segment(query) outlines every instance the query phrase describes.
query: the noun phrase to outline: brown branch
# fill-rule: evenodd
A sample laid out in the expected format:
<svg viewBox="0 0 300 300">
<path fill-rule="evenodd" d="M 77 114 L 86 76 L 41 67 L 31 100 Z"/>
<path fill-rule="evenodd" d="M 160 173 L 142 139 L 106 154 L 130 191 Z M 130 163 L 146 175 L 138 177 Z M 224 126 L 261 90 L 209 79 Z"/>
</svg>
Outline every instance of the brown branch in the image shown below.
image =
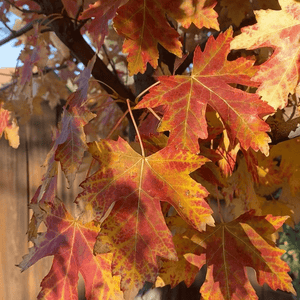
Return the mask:
<svg viewBox="0 0 300 300">
<path fill-rule="evenodd" d="M 11 30 L 11 34 L 7 37 L 1 40 L 0 41 L 0 46 L 1 46 L 14 39 L 26 33 L 32 29 L 33 29 L 33 25 L 36 23 L 41 23 L 42 25 L 46 25 L 44 24 L 49 20 L 37 19 L 39 20 L 34 20 L 31 22 L 27 24 L 23 27 L 17 31 Z"/>
</svg>

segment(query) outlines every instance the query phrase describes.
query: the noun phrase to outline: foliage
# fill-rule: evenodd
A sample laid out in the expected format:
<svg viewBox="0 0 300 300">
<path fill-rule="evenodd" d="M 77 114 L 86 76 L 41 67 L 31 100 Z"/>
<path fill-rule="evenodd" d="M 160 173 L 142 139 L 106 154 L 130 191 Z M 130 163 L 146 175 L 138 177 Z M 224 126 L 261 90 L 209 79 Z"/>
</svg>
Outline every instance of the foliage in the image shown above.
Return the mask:
<svg viewBox="0 0 300 300">
<path fill-rule="evenodd" d="M 190 286 L 199 270 L 207 265 L 206 279 L 200 290 L 203 299 L 259 299 L 248 278 L 246 267 L 254 268 L 259 284 L 296 294 L 289 271 L 298 276 L 295 263 L 297 256 L 296 236 L 287 242 L 286 236 L 297 231 L 286 230 L 280 237 L 281 249 L 276 244 L 276 239 L 285 222 L 292 226 L 300 221 L 299 148 L 300 142 L 296 128 L 299 122 L 298 99 L 299 88 L 300 4 L 292 0 L 255 1 L 201 0 L 136 0 L 92 1 L 2 0 L 0 4 L 0 20 L 12 33 L 0 42 L 0 46 L 16 36 L 24 45 L 12 83 L 0 89 L 0 132 L 14 149 L 19 146 L 18 126 L 27 122 L 31 115 L 42 113 L 42 101 L 48 101 L 51 108 L 60 104 L 60 99 L 66 99 L 60 120 L 53 134 L 53 144 L 44 163 L 45 173 L 30 205 L 33 213 L 29 226 L 28 238 L 34 245 L 18 266 L 24 271 L 44 256 L 54 255 L 53 264 L 48 275 L 43 279 L 38 299 L 77 299 L 78 272 L 84 277 L 87 299 L 133 299 L 146 282 L 174 287 L 182 281 Z M 81 191 L 74 201 L 80 212 L 73 218 L 56 194 L 59 166 L 72 187 L 79 168 L 87 173 Z M 12 30 L 7 24 L 12 12 L 20 17 Z M 46 227 L 45 233 L 38 233 L 42 222 Z M 90 45 L 82 38 L 83 34 L 90 39 Z M 86 67 L 80 70 L 80 60 Z M 144 93 L 136 95 L 142 86 Z"/>
</svg>

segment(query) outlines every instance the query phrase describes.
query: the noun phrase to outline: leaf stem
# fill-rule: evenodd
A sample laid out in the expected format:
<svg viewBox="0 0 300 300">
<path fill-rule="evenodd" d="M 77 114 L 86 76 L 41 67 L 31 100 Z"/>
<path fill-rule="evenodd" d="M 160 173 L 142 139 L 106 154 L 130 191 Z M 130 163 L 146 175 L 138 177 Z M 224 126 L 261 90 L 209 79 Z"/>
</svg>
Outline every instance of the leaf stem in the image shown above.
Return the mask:
<svg viewBox="0 0 300 300">
<path fill-rule="evenodd" d="M 130 115 L 135 129 L 137 134 L 141 149 L 142 155 L 144 158 L 145 156 L 145 154 L 143 145 L 142 140 L 140 136 L 139 131 L 133 116 L 131 108 L 129 102 L 131 100 L 127 99 L 126 100 L 127 104 Z"/>
</svg>

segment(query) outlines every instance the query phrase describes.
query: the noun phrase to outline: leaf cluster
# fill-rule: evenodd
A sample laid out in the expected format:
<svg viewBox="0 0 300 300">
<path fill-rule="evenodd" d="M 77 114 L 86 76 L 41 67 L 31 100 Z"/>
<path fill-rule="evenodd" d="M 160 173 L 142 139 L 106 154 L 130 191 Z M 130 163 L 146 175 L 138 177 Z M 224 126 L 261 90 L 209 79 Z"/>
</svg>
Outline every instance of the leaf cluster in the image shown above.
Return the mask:
<svg viewBox="0 0 300 300">
<path fill-rule="evenodd" d="M 87 299 L 133 299 L 147 281 L 155 286 L 176 285 L 183 281 L 190 287 L 201 267 L 207 266 L 205 281 L 200 290 L 202 299 L 259 299 L 249 280 L 247 268 L 255 269 L 258 284 L 296 294 L 289 271 L 297 275 L 295 262 L 298 258 L 292 239 L 287 241 L 288 229 L 280 238 L 281 248 L 277 246 L 276 239 L 285 222 L 292 226 L 300 221 L 299 151 L 300 145 L 297 130 L 299 119 L 298 101 L 300 32 L 300 4 L 292 0 L 253 1 L 201 0 L 138 0 L 88 1 L 0 0 L 0 21 L 11 33 L 0 45 L 15 37 L 24 45 L 12 82 L 0 89 L 0 136 L 4 135 L 12 147 L 17 148 L 19 144 L 18 129 L 34 114 L 42 114 L 41 104 L 46 100 L 52 109 L 65 99 L 58 125 L 53 131 L 53 143 L 44 163 L 45 173 L 30 205 L 33 212 L 28 231 L 29 239 L 34 245 L 18 266 L 24 271 L 45 256 L 54 255 L 52 268 L 42 282 L 38 299 L 77 299 L 78 273 L 84 278 Z M 79 170 L 87 175 L 80 185 L 82 189 L 74 201 L 80 213 L 73 217 L 57 195 L 58 174 L 62 171 L 71 187 Z M 22 18 L 11 28 L 7 25 L 11 11 Z M 38 232 L 42 222 L 46 227 L 45 233 Z M 82 36 L 90 38 L 88 44 Z M 137 95 L 142 86 L 143 93 Z"/>
</svg>

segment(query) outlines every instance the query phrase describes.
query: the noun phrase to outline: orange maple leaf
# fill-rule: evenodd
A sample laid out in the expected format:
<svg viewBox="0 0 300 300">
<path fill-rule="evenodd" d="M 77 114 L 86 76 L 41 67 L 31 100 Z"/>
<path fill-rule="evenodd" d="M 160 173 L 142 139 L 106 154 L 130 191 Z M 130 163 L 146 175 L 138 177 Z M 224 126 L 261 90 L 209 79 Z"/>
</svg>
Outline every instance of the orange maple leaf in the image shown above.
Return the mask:
<svg viewBox="0 0 300 300">
<path fill-rule="evenodd" d="M 270 215 L 264 216 L 254 216 L 254 210 L 250 210 L 232 222 L 220 224 L 213 228 L 209 228 L 206 232 L 198 233 L 192 237 L 192 241 L 199 245 L 200 249 L 206 256 L 206 261 L 208 268 L 206 279 L 200 290 L 203 299 L 224 299 L 228 300 L 233 299 L 258 299 L 258 298 L 247 277 L 246 272 L 246 267 L 251 267 L 256 270 L 259 285 L 267 284 L 274 290 L 279 289 L 290 292 L 295 293 L 294 289 L 291 282 L 292 280 L 288 274 L 289 268 L 287 264 L 281 260 L 281 256 L 286 251 L 276 248 L 271 236 L 285 221 L 289 217 L 275 217 Z M 201 268 L 205 261 L 203 255 L 199 256 L 194 254 L 188 253 L 184 257 L 193 264 Z"/>
<path fill-rule="evenodd" d="M 113 274 L 121 275 L 121 288 L 128 299 L 141 288 L 144 281 L 155 281 L 158 270 L 156 256 L 174 260 L 177 256 L 173 245 L 171 233 L 166 225 L 161 209 L 160 202 L 165 201 L 173 205 L 184 219 L 200 230 L 205 229 L 207 223 L 213 225 L 212 211 L 204 199 L 208 194 L 206 190 L 189 176 L 191 172 L 201 166 L 207 159 L 183 150 L 176 150 L 171 147 L 165 148 L 151 155 L 146 157 L 134 151 L 127 142 L 120 138 L 116 141 L 105 141 L 89 143 L 89 151 L 100 163 L 100 169 L 94 174 L 83 182 L 80 186 L 85 190 L 77 197 L 77 202 L 88 211 L 91 207 L 95 214 L 96 220 L 102 218 L 114 202 L 115 203 L 109 215 L 103 223 L 95 249 L 95 253 L 105 253 L 110 250 L 114 253 L 113 264 Z"/>
<path fill-rule="evenodd" d="M 113 252 L 112 267 L 112 275 L 121 275 L 121 289 L 124 293 L 125 299 L 133 299 L 145 282 L 155 282 L 158 271 L 157 256 L 162 257 L 173 261 L 177 259 L 176 252 L 172 241 L 172 237 L 165 223 L 161 210 L 159 202 L 154 200 L 147 199 L 139 200 L 134 193 L 124 201 L 118 201 L 113 208 L 111 213 L 102 224 L 100 232 L 95 245 L 95 253 L 104 253 Z"/>
<path fill-rule="evenodd" d="M 129 54 L 127 55 L 129 75 L 137 74 L 138 72 L 145 73 L 147 61 L 155 68 L 157 68 L 159 52 L 158 54 L 157 44 L 160 43 L 165 49 L 181 58 L 182 53 L 180 40 L 178 40 L 179 34 L 169 25 L 165 15 L 168 11 L 168 6 L 174 6 L 174 1 L 167 0 L 160 1 L 156 0 L 130 0 L 118 9 L 117 14 L 113 20 L 115 28 L 118 34 L 126 38 L 123 47 L 123 52 Z M 175 1 L 178 5 L 178 10 L 180 10 L 178 1 Z"/>
<path fill-rule="evenodd" d="M 160 201 L 165 201 L 173 205 L 178 212 L 186 221 L 200 230 L 204 230 L 206 225 L 214 223 L 211 215 L 212 211 L 207 203 L 204 199 L 208 194 L 206 189 L 192 179 L 189 174 L 205 163 L 208 159 L 191 153 L 185 150 L 179 150 L 169 147 L 163 149 L 150 156 L 145 157 L 134 151 L 127 142 L 120 138 L 116 141 L 103 140 L 100 142 L 89 143 L 89 151 L 95 159 L 100 162 L 100 169 L 94 174 L 88 178 L 80 185 L 84 190 L 81 194 L 79 194 L 76 201 L 89 210 L 91 206 L 98 221 L 103 217 L 113 202 L 118 201 L 127 201 L 128 197 L 132 201 L 136 201 L 139 206 L 145 203 L 146 207 L 151 203 L 158 207 Z"/>
<path fill-rule="evenodd" d="M 232 37 L 232 29 L 228 29 L 225 33 L 219 35 L 217 39 L 210 37 L 203 53 L 198 46 L 194 54 L 193 70 L 191 76 L 159 76 L 160 84 L 154 87 L 150 91 L 135 108 L 157 107 L 164 104 L 166 108 L 159 131 L 170 131 L 169 144 L 189 150 L 195 153 L 199 152 L 198 138 L 204 139 L 208 137 L 205 113 L 208 105 L 218 112 L 224 124 L 231 141 L 238 139 L 245 150 L 251 147 L 255 150 L 259 150 L 268 155 L 270 139 L 266 133 L 270 128 L 260 117 L 274 112 L 271 107 L 259 99 L 258 95 L 247 93 L 229 85 L 235 83 L 249 86 L 258 84 L 251 81 L 251 77 L 256 73 L 256 67 L 253 67 L 253 62 L 240 58 L 235 61 L 228 61 L 227 57 Z"/>
<path fill-rule="evenodd" d="M 161 258 L 161 266 L 159 270 L 159 276 L 161 281 L 166 285 L 170 284 L 171 288 L 173 288 L 181 282 L 184 281 L 187 287 L 190 287 L 195 280 L 196 275 L 199 273 L 199 267 L 189 263 L 184 256 L 187 253 L 192 253 L 201 256 L 205 256 L 200 249 L 198 245 L 192 242 L 190 238 L 198 231 L 193 228 L 189 226 L 178 214 L 172 216 L 166 217 L 166 222 L 173 235 L 173 240 L 175 248 L 177 253 L 178 259 L 177 261 L 172 261 Z"/>
<path fill-rule="evenodd" d="M 202 27 L 211 28 L 219 31 L 220 30 L 217 18 L 218 18 L 218 15 L 214 8 L 218 2 L 214 0 L 201 0 L 195 1 L 191 0 L 187 0 L 182 3 L 181 7 L 187 15 L 181 18 L 180 16 L 175 19 L 180 22 L 183 27 L 188 28 L 193 22 L 200 30 Z M 189 11 L 194 11 L 190 14 Z"/>
</svg>

